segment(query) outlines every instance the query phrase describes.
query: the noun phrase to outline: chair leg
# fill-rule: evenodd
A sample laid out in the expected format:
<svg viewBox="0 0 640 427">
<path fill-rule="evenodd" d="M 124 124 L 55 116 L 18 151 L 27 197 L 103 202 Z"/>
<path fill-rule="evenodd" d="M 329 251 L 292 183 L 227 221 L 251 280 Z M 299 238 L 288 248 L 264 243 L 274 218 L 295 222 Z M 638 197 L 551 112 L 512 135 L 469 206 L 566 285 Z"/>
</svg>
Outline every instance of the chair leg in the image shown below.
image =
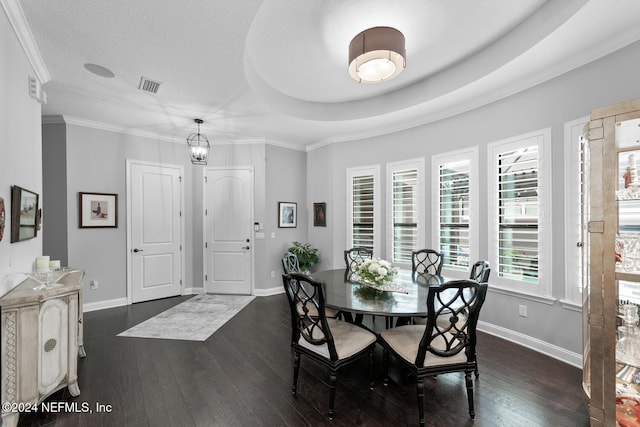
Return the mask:
<svg viewBox="0 0 640 427">
<path fill-rule="evenodd" d="M 329 377 L 329 409 L 328 416 L 329 420 L 333 420 L 335 414 L 334 407 L 337 379 L 337 375 L 336 371 L 332 370 Z"/>
<path fill-rule="evenodd" d="M 416 387 L 418 404 L 419 419 L 419 423 L 420 427 L 424 427 L 425 423 L 424 414 L 424 378 L 418 378 Z"/>
<path fill-rule="evenodd" d="M 478 366 L 477 359 L 477 352 L 474 356 L 475 368 L 475 374 L 476 380 L 479 376 Z"/>
<path fill-rule="evenodd" d="M 465 371 L 465 379 L 467 391 L 470 418 L 473 419 L 475 418 L 474 404 L 473 397 L 473 381 L 471 377 L 471 371 Z"/>
<path fill-rule="evenodd" d="M 388 366 L 389 352 L 388 350 L 385 346 L 383 349 L 383 384 L 385 387 L 388 386 L 389 381 L 388 374 Z"/>
<path fill-rule="evenodd" d="M 293 378 L 292 393 L 295 397 L 297 390 L 297 384 L 299 372 L 300 364 L 300 353 L 296 351 L 295 353 L 294 351 L 294 373 Z"/>
<path fill-rule="evenodd" d="M 375 381 L 374 376 L 375 375 L 374 368 L 374 351 L 375 347 L 372 347 L 370 351 L 369 352 L 369 358 L 370 378 L 370 389 L 373 390 L 375 385 Z"/>
</svg>

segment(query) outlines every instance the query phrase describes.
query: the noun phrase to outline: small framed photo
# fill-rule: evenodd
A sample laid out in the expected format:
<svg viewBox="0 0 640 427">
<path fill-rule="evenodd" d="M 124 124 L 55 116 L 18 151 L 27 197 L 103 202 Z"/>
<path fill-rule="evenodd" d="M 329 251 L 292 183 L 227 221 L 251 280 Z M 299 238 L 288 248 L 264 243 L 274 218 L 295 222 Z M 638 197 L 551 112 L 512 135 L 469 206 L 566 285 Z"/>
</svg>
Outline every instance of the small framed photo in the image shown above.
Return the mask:
<svg viewBox="0 0 640 427">
<path fill-rule="evenodd" d="M 278 202 L 278 228 L 293 228 L 297 227 L 297 203 L 293 202 Z"/>
<path fill-rule="evenodd" d="M 117 228 L 117 194 L 105 193 L 97 193 L 79 192 L 79 228 Z"/>
<path fill-rule="evenodd" d="M 320 203 L 314 203 L 313 205 L 314 211 L 313 209 L 314 215 L 314 226 L 326 227 L 326 205 L 325 201 Z"/>
<path fill-rule="evenodd" d="M 11 237 L 10 242 L 13 243 L 34 238 L 37 236 L 37 225 L 38 217 L 37 217 L 39 198 L 38 194 L 18 186 L 12 186 L 11 191 Z"/>
</svg>

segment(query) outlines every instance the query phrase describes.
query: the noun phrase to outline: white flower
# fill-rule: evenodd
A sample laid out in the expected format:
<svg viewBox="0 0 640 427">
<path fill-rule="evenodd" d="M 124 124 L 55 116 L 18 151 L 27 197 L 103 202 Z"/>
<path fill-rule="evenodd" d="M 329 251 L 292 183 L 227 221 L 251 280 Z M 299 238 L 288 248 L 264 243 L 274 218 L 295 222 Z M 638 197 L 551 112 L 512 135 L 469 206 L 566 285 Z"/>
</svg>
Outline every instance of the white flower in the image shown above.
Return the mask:
<svg viewBox="0 0 640 427">
<path fill-rule="evenodd" d="M 384 277 L 386 276 L 388 272 L 386 268 L 382 267 L 381 267 L 379 268 L 378 268 L 377 272 L 380 277 Z"/>
</svg>

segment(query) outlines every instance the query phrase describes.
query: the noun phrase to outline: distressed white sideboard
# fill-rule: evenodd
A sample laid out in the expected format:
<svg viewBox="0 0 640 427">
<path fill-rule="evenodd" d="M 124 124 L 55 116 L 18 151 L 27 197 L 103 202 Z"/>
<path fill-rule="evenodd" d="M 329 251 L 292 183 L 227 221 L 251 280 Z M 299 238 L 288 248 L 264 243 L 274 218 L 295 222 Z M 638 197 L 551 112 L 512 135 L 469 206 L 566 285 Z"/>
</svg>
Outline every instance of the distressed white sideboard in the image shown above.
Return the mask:
<svg viewBox="0 0 640 427">
<path fill-rule="evenodd" d="M 78 355 L 84 356 L 82 325 L 82 279 L 84 272 L 80 270 L 71 270 L 56 274 L 58 278 L 55 282 L 63 286 L 40 289 L 35 289 L 40 284 L 32 278 L 28 278 L 6 294 L 0 299 L 1 393 L 3 427 L 12 427 L 17 425 L 20 409 L 27 405 L 37 405 L 49 395 L 67 386 L 72 396 L 78 396 L 80 392 L 77 381 L 77 367 Z"/>
</svg>

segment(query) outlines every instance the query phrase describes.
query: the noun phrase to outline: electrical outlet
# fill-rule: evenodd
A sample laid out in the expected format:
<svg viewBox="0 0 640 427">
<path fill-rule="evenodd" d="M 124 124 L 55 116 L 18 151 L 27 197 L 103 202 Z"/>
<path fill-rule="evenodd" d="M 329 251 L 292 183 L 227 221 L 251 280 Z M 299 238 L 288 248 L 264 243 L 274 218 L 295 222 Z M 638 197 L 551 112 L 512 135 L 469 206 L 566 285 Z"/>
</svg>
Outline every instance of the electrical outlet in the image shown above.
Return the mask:
<svg viewBox="0 0 640 427">
<path fill-rule="evenodd" d="M 521 305 L 519 305 L 519 315 L 523 317 L 527 317 L 527 306 Z"/>
<path fill-rule="evenodd" d="M 96 280 L 91 280 L 90 283 L 90 288 L 93 290 L 97 290 L 99 287 L 98 281 Z"/>
</svg>

